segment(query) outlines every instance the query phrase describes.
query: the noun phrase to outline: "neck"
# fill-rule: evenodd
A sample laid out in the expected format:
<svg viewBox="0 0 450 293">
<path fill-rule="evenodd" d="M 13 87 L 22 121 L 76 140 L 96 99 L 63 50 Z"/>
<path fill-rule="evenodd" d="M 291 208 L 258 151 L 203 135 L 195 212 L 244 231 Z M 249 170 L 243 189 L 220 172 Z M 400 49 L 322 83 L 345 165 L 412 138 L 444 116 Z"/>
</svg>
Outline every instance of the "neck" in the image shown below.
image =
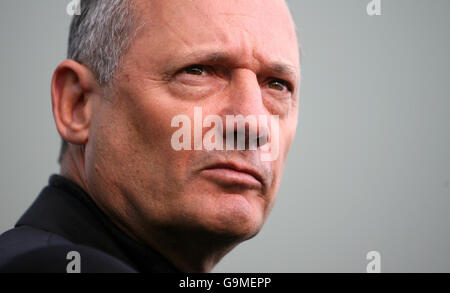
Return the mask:
<svg viewBox="0 0 450 293">
<path fill-rule="evenodd" d="M 61 175 L 71 180 L 79 185 L 84 190 L 89 193 L 87 182 L 85 174 L 84 161 L 84 146 L 70 146 L 66 152 L 63 156 L 61 163 L 60 171 L 60 175 Z"/>
<path fill-rule="evenodd" d="M 146 231 L 138 234 L 145 236 L 141 241 L 153 247 L 163 255 L 176 267 L 180 270 L 187 273 L 209 273 L 222 258 L 239 243 L 243 240 L 233 237 L 216 235 L 205 231 L 196 231 L 186 228 L 175 227 L 171 228 L 165 227 L 149 227 L 142 229 Z M 135 225 L 135 227 L 147 227 L 145 225 Z"/>
</svg>

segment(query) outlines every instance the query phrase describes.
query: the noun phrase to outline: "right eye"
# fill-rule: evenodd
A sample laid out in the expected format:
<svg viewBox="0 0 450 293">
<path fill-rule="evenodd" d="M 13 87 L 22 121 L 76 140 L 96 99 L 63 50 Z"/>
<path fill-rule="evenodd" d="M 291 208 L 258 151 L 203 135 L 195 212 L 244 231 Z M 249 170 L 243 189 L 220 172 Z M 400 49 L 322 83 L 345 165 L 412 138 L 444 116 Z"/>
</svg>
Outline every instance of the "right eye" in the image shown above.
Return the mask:
<svg viewBox="0 0 450 293">
<path fill-rule="evenodd" d="M 180 67 L 176 73 L 173 76 L 176 82 L 180 84 L 180 85 L 198 87 L 212 87 L 216 85 L 217 81 L 219 81 L 215 72 L 215 68 L 208 65 L 194 64 L 188 66 Z"/>
<path fill-rule="evenodd" d="M 192 65 L 182 69 L 182 71 L 180 72 L 192 75 L 196 75 L 199 76 L 204 74 L 205 72 L 206 74 L 207 69 L 205 66 L 201 65 Z"/>
</svg>

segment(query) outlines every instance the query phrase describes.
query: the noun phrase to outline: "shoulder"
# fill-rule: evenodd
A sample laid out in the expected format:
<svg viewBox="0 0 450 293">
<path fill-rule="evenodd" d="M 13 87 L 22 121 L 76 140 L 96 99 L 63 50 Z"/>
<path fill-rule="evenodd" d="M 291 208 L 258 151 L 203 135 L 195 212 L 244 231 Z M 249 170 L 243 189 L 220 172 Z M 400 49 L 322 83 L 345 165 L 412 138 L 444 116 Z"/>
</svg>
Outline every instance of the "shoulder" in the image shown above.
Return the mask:
<svg viewBox="0 0 450 293">
<path fill-rule="evenodd" d="M 78 272 L 84 273 L 95 272 L 136 272 L 134 269 L 116 258 L 109 255 L 97 249 L 82 245 L 73 243 L 66 239 L 56 234 L 26 226 L 21 226 L 8 231 L 4 233 L 0 236 L 0 272 L 30 272 L 55 273 Z"/>
</svg>

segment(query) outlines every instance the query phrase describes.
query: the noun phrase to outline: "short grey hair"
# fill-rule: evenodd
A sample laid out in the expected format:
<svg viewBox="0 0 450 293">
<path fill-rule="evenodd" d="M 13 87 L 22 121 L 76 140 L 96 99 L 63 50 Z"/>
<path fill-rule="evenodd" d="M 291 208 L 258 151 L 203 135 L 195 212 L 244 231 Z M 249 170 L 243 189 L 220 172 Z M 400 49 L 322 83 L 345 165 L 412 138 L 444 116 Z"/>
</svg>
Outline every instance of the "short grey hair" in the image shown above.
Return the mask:
<svg viewBox="0 0 450 293">
<path fill-rule="evenodd" d="M 129 46 L 135 35 L 138 30 L 132 31 L 136 26 L 136 15 L 133 10 L 132 0 L 80 0 L 81 10 L 81 15 L 74 15 L 70 27 L 68 45 L 67 58 L 74 60 L 90 68 L 101 86 L 105 86 L 111 83 L 115 73 L 121 62 L 121 58 Z M 67 149 L 68 143 L 63 139 L 58 162 L 61 163 L 63 156 Z"/>
<path fill-rule="evenodd" d="M 133 36 L 131 32 L 135 22 L 134 14 L 132 12 L 131 0 L 81 0 L 81 14 L 78 16 L 74 15 L 70 28 L 67 57 L 68 58 L 84 64 L 92 70 L 100 84 L 103 85 L 111 81 L 115 71 L 119 65 L 120 61 L 122 55 L 129 45 Z"/>
</svg>

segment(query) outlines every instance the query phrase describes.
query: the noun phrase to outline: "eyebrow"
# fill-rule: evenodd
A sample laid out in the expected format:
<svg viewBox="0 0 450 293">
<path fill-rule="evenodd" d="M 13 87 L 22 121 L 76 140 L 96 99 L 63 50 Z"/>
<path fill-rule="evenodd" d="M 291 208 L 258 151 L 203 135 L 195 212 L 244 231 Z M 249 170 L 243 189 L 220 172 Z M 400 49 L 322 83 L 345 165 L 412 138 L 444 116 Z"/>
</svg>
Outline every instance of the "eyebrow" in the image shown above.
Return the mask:
<svg viewBox="0 0 450 293">
<path fill-rule="evenodd" d="M 218 63 L 225 62 L 231 60 L 231 56 L 225 52 L 207 50 L 203 51 L 199 51 L 193 52 L 183 56 L 177 57 L 171 62 L 168 67 L 163 74 L 167 77 L 171 77 L 169 76 L 174 73 L 182 67 L 192 64 L 214 63 Z"/>
<path fill-rule="evenodd" d="M 275 73 L 279 75 L 286 76 L 290 76 L 295 80 L 297 77 L 297 71 L 294 66 L 280 62 L 273 62 L 268 65 L 270 71 Z"/>
<path fill-rule="evenodd" d="M 229 54 L 225 52 L 219 51 L 203 50 L 205 51 L 201 50 L 200 51 L 196 51 L 188 54 L 181 57 L 175 58 L 178 60 L 174 62 L 178 65 L 174 65 L 177 66 L 182 66 L 182 64 L 195 62 L 200 64 L 203 63 L 215 63 L 230 62 L 230 64 L 233 59 L 233 57 Z"/>
</svg>

